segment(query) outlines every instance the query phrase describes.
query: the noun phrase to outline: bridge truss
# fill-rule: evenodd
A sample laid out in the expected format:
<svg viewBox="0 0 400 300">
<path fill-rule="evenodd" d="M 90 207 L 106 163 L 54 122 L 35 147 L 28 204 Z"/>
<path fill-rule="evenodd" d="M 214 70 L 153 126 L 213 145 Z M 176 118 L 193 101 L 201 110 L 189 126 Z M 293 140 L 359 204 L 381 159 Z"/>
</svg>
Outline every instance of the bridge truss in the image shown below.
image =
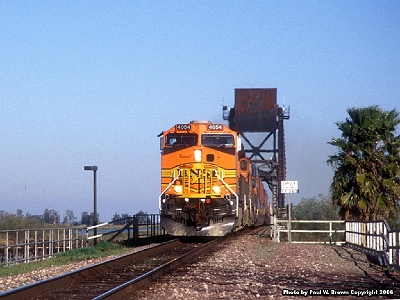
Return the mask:
<svg viewBox="0 0 400 300">
<path fill-rule="evenodd" d="M 235 104 L 234 108 L 223 107 L 223 115 L 224 119 L 229 121 L 230 128 L 239 132 L 244 141 L 243 145 L 246 156 L 250 158 L 252 162 L 256 164 L 259 172 L 259 175 L 269 188 L 272 195 L 272 206 L 274 215 L 280 217 L 285 211 L 285 194 L 281 193 L 280 183 L 286 180 L 286 162 L 285 149 L 284 120 L 290 119 L 290 109 L 281 108 L 277 104 L 277 88 L 259 88 L 257 89 L 235 89 Z"/>
</svg>

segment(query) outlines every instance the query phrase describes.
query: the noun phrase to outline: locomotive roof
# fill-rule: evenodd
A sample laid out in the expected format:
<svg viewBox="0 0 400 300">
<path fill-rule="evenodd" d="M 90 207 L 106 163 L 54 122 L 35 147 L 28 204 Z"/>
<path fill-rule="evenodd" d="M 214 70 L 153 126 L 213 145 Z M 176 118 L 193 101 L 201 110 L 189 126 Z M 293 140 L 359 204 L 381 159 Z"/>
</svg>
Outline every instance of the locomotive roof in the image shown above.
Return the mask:
<svg viewBox="0 0 400 300">
<path fill-rule="evenodd" d="M 189 122 L 192 124 L 197 124 L 204 123 L 208 124 L 209 123 L 213 123 L 211 121 L 205 120 L 193 120 Z"/>
</svg>

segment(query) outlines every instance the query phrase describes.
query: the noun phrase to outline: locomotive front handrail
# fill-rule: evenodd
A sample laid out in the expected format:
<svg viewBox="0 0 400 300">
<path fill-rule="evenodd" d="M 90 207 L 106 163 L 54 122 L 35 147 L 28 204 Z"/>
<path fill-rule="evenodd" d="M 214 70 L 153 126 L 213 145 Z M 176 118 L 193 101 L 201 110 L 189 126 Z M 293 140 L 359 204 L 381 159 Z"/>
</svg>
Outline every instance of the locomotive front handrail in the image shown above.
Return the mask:
<svg viewBox="0 0 400 300">
<path fill-rule="evenodd" d="M 161 204 L 162 200 L 161 198 L 164 193 L 165 195 L 165 193 L 172 185 L 176 180 L 180 177 L 181 169 L 179 169 L 178 174 L 169 184 L 161 194 L 160 193 L 159 200 L 159 210 L 161 211 L 162 209 Z"/>
<path fill-rule="evenodd" d="M 232 190 L 232 189 L 223 179 L 218 173 L 217 170 L 214 170 L 217 177 L 231 193 L 235 195 L 236 201 L 236 216 L 238 216 L 238 211 L 239 213 L 238 207 L 239 203 L 238 199 L 239 200 L 238 196 L 235 191 Z"/>
</svg>

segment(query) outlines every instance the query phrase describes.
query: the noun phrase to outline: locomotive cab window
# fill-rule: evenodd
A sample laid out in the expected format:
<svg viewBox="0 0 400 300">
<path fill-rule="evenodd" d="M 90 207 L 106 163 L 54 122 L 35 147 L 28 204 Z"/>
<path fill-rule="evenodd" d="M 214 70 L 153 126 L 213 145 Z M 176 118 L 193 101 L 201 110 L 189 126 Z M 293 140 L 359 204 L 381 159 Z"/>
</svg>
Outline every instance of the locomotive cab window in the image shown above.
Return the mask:
<svg viewBox="0 0 400 300">
<path fill-rule="evenodd" d="M 193 146 L 197 145 L 197 140 L 198 138 L 196 134 L 167 134 L 166 139 L 165 146 L 189 146 Z"/>
<path fill-rule="evenodd" d="M 201 140 L 203 146 L 211 147 L 230 148 L 234 146 L 234 136 L 230 134 L 203 134 Z"/>
</svg>

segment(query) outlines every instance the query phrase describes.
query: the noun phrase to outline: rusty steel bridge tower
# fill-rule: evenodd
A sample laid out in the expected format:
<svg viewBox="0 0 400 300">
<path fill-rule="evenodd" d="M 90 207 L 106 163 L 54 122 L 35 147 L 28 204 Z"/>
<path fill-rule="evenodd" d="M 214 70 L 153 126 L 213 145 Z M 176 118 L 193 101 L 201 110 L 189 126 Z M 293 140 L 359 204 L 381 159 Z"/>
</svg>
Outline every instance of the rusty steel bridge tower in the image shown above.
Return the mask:
<svg viewBox="0 0 400 300">
<path fill-rule="evenodd" d="M 285 194 L 281 193 L 281 181 L 286 181 L 286 162 L 285 151 L 284 120 L 290 119 L 290 109 L 281 108 L 277 104 L 277 88 L 252 88 L 250 89 L 235 89 L 235 104 L 234 108 L 223 107 L 223 118 L 229 121 L 229 127 L 238 132 L 245 142 L 243 144 L 245 152 L 252 162 L 256 164 L 261 178 L 268 186 L 272 194 L 272 203 L 273 213 L 276 217 L 280 217 L 285 211 Z M 270 157 L 266 157 L 268 153 Z"/>
</svg>

